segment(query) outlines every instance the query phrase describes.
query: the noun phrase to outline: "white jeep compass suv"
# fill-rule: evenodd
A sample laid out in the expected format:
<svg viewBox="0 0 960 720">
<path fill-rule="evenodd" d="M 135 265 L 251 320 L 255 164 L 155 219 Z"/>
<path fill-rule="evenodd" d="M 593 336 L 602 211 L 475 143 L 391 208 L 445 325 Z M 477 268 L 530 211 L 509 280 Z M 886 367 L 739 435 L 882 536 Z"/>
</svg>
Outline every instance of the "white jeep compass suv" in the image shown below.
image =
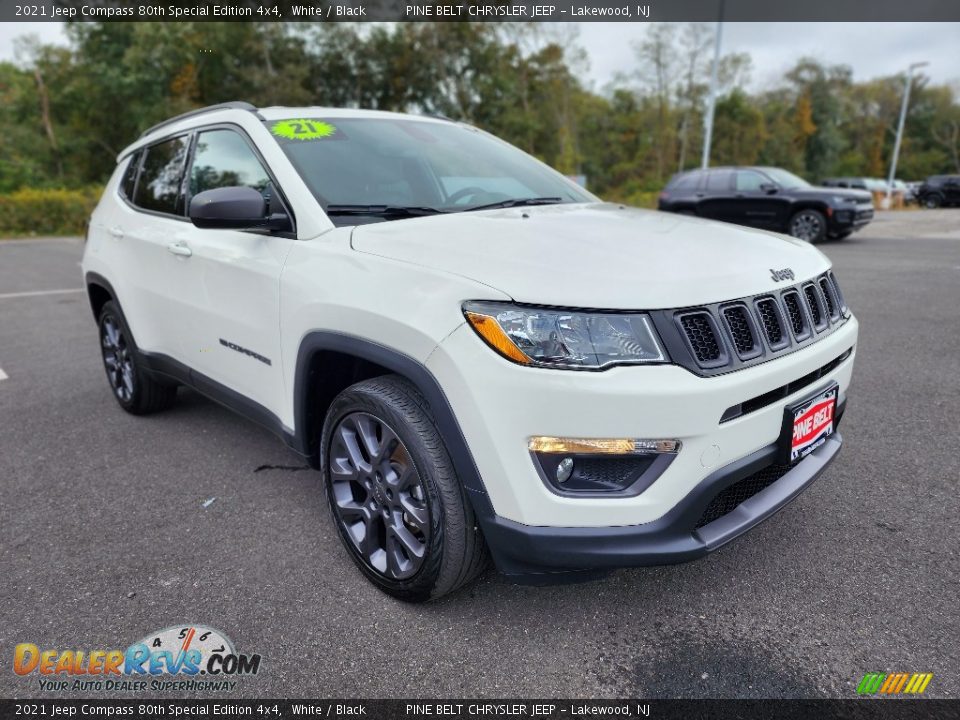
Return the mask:
<svg viewBox="0 0 960 720">
<path fill-rule="evenodd" d="M 180 385 L 189 386 L 264 425 L 320 470 L 334 521 L 350 555 L 373 584 L 405 601 L 437 598 L 471 581 L 491 558 L 502 572 L 526 583 L 588 577 L 610 568 L 688 561 L 716 549 L 772 515 L 802 492 L 835 457 L 858 332 L 826 257 L 808 243 L 779 234 L 602 202 L 534 158 L 478 129 L 444 119 L 378 112 L 319 108 L 262 108 L 236 102 L 193 111 L 155 126 L 125 150 L 92 218 L 82 266 L 111 389 L 123 409 L 138 415 L 170 407 Z"/>
</svg>

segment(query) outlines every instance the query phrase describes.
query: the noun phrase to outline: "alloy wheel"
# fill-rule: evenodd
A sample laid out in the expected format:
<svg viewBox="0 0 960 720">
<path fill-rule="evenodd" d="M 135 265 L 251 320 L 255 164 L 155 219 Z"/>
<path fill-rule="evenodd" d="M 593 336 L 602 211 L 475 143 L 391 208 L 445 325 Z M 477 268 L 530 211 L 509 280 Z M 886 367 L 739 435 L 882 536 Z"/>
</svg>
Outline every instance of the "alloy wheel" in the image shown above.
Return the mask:
<svg viewBox="0 0 960 720">
<path fill-rule="evenodd" d="M 102 321 L 101 336 L 103 358 L 107 373 L 108 380 L 114 392 L 121 401 L 126 403 L 130 401 L 134 393 L 135 373 L 132 355 L 127 341 L 119 324 L 113 316 L 108 316 Z"/>
<path fill-rule="evenodd" d="M 802 240 L 811 241 L 819 237 L 822 228 L 820 219 L 811 213 L 800 213 L 793 219 L 790 230 L 790 234 Z"/>
<path fill-rule="evenodd" d="M 327 461 L 330 475 L 331 493 L 336 518 L 355 550 L 369 567 L 387 578 L 397 580 L 411 577 L 420 569 L 426 556 L 430 533 L 430 511 L 423 482 L 407 448 L 392 428 L 377 417 L 365 412 L 353 412 L 343 417 L 333 430 Z"/>
</svg>

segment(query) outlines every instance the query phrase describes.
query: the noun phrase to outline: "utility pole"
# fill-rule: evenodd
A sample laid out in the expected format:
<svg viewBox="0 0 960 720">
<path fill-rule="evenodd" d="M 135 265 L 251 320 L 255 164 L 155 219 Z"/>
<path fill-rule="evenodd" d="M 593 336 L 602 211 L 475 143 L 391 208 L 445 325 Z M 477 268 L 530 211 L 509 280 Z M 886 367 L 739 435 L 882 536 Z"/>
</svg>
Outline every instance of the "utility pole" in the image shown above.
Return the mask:
<svg viewBox="0 0 960 720">
<path fill-rule="evenodd" d="M 704 141 L 701 167 L 705 169 L 709 167 L 713 127 L 714 113 L 718 75 L 718 69 L 722 39 L 723 16 L 725 0 L 720 0 L 715 42 L 714 56 L 712 68 L 707 111 L 704 121 Z"/>
<path fill-rule="evenodd" d="M 929 62 L 920 62 L 911 64 L 908 68 L 898 125 L 888 180 L 886 196 L 886 207 L 890 207 L 891 198 L 901 144 L 903 132 L 908 105 L 912 82 L 913 73 L 915 69 L 929 65 Z"/>
</svg>

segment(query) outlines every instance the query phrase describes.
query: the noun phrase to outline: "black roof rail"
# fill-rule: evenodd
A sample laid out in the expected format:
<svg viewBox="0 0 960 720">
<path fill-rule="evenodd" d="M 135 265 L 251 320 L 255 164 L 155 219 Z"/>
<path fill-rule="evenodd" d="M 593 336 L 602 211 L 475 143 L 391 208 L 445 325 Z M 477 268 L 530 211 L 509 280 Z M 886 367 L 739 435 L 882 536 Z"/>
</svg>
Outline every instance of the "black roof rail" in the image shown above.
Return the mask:
<svg viewBox="0 0 960 720">
<path fill-rule="evenodd" d="M 141 138 L 165 126 L 187 118 L 213 111 L 225 109 L 234 109 L 245 110 L 254 113 L 261 120 L 265 119 L 259 112 L 257 107 L 248 102 L 242 101 L 230 101 L 195 109 L 178 115 L 151 126 L 140 135 Z"/>
</svg>

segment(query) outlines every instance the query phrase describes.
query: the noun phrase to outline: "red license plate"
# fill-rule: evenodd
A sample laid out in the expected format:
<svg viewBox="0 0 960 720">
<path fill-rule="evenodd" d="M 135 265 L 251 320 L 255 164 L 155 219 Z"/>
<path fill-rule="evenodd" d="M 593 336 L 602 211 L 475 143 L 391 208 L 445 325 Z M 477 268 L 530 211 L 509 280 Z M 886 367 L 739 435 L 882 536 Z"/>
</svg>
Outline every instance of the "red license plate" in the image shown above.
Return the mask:
<svg viewBox="0 0 960 720">
<path fill-rule="evenodd" d="M 788 426 L 791 433 L 789 459 L 791 463 L 801 459 L 819 447 L 834 431 L 834 421 L 839 387 L 835 385 L 801 404 L 790 407 L 787 412 L 792 414 L 792 423 Z"/>
</svg>

